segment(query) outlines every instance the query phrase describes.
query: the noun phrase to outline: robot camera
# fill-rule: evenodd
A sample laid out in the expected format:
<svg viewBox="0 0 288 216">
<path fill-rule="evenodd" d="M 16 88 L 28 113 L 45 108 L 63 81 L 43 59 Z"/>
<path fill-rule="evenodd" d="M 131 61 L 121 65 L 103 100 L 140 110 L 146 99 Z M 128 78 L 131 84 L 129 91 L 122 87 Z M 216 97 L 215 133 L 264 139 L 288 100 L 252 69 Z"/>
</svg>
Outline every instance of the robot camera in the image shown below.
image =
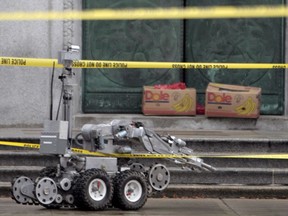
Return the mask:
<svg viewBox="0 0 288 216">
<path fill-rule="evenodd" d="M 70 52 L 68 51 L 73 52 L 79 52 L 80 50 L 80 46 L 76 45 L 70 45 L 70 47 L 69 45 L 67 51 Z"/>
<path fill-rule="evenodd" d="M 71 69 L 73 61 L 78 61 L 80 58 L 80 46 L 76 45 L 72 45 L 68 46 L 67 50 L 63 50 L 58 52 L 58 64 L 63 64 L 66 69 Z"/>
</svg>

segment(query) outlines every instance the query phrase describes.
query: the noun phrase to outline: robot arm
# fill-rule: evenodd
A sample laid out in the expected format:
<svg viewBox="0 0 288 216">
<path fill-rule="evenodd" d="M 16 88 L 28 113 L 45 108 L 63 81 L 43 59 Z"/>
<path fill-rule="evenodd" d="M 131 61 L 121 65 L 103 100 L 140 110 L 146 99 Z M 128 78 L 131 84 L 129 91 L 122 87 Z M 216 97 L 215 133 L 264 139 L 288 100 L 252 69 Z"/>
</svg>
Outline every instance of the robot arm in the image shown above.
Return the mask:
<svg viewBox="0 0 288 216">
<path fill-rule="evenodd" d="M 84 142 L 84 146 L 83 146 L 86 150 L 95 151 L 100 150 L 98 151 L 109 153 L 131 153 L 133 148 L 132 149 L 128 146 L 122 144 L 118 144 L 118 140 L 125 140 L 134 139 L 138 140 L 140 144 L 142 144 L 146 151 L 152 154 L 164 154 L 183 155 L 188 157 L 172 158 L 166 158 L 172 161 L 176 164 L 183 167 L 183 168 L 204 170 L 213 171 L 216 169 L 205 163 L 204 163 L 202 159 L 191 155 L 193 154 L 193 150 L 187 147 L 186 146 L 186 142 L 183 140 L 174 136 L 161 136 L 154 131 L 150 129 L 144 127 L 144 125 L 140 122 L 125 123 L 121 122 L 114 123 L 105 125 L 84 125 L 82 129 L 82 134 Z"/>
</svg>

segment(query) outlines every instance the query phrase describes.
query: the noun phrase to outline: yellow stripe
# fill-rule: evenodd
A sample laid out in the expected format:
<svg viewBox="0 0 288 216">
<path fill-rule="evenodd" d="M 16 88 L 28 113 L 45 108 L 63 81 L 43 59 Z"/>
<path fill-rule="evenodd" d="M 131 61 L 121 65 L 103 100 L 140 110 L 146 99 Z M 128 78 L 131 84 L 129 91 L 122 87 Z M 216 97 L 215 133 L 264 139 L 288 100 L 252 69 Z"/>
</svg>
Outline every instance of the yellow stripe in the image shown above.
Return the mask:
<svg viewBox="0 0 288 216">
<path fill-rule="evenodd" d="M 54 62 L 55 63 L 55 67 L 62 67 L 64 66 L 57 63 L 57 59 L 31 58 L 27 58 L 9 57 L 0 57 L 0 65 L 3 66 L 15 66 L 34 67 L 53 67 Z"/>
<path fill-rule="evenodd" d="M 79 61 L 75 61 L 73 64 L 73 68 L 171 68 L 194 69 L 279 69 L 279 68 L 283 69 L 288 68 L 288 64 L 280 63 L 214 63 L 192 62 L 150 62 L 128 61 L 105 61 L 97 60 L 99 61 L 91 60 L 83 60 Z M 53 67 L 54 62 L 56 68 L 61 68 L 64 66 L 57 63 L 56 59 L 27 58 L 10 57 L 0 57 L 0 66 L 12 66 L 35 67 Z"/>
<path fill-rule="evenodd" d="M 252 155 L 246 154 L 248 155 L 227 155 L 211 156 L 202 156 L 202 158 L 225 158 L 244 159 L 288 159 L 288 154 L 260 154 Z"/>
<path fill-rule="evenodd" d="M 82 11 L 41 11 L 33 12 L 35 11 L 25 12 L 0 12 L 0 21 L 8 21 L 23 20 L 27 21 L 36 20 L 62 20 L 66 19 L 73 20 L 133 20 L 156 19 L 201 19 L 230 18 L 250 18 L 273 17 L 286 17 L 288 14 L 288 8 L 283 5 L 262 5 L 258 6 L 243 6 L 239 7 L 229 6 L 195 7 L 177 8 L 174 7 L 170 8 L 146 8 L 124 9 L 98 9 Z"/>
<path fill-rule="evenodd" d="M 114 153 L 110 154 L 98 152 L 92 152 L 85 150 L 76 148 L 72 148 L 72 151 L 75 153 L 88 155 L 102 157 L 106 157 L 127 158 L 157 158 L 161 159 L 168 158 L 193 158 L 197 157 L 204 158 L 233 158 L 237 159 L 241 158 L 250 159 L 288 159 L 288 154 L 261 154 L 249 155 L 251 154 L 243 155 L 213 155 L 209 156 L 205 155 L 186 155 L 164 154 L 116 154 Z M 18 142 L 0 141 L 0 145 L 3 145 L 16 147 L 35 148 L 39 150 L 40 146 L 39 144 L 27 143 Z"/>
<path fill-rule="evenodd" d="M 0 141 L 0 145 L 11 146 L 15 147 L 19 147 L 34 148 L 39 149 L 40 147 L 40 145 L 39 144 L 27 143 L 14 142 L 4 141 Z"/>
<path fill-rule="evenodd" d="M 107 153 L 95 152 L 91 152 L 86 150 L 74 148 L 72 148 L 72 151 L 76 153 L 81 154 L 89 155 L 103 157 L 107 157 L 126 158 L 150 158 L 148 159 L 155 158 L 153 159 L 157 158 L 161 159 L 166 158 L 187 158 L 196 157 L 191 155 L 190 156 L 184 155 L 165 154 L 124 154 L 110 153 L 112 154 Z"/>
</svg>

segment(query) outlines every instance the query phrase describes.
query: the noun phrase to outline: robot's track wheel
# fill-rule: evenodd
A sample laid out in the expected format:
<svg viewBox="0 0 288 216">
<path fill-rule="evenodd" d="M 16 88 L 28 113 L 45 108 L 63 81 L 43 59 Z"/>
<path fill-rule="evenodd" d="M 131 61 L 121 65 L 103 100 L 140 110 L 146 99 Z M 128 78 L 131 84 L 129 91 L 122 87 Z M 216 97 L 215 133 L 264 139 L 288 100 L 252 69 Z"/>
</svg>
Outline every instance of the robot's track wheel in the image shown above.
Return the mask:
<svg viewBox="0 0 288 216">
<path fill-rule="evenodd" d="M 22 176 L 16 179 L 12 182 L 12 198 L 17 202 L 23 204 L 28 204 L 32 203 L 32 199 L 24 194 L 23 193 L 23 188 L 25 188 L 25 186 L 32 185 L 35 183 L 29 178 L 24 176 Z"/>
<path fill-rule="evenodd" d="M 154 190 L 161 191 L 163 190 L 169 185 L 170 181 L 170 173 L 166 166 L 165 166 L 161 164 L 156 164 L 158 165 L 154 165 L 149 171 L 148 180 L 149 178 L 149 183 Z"/>
<path fill-rule="evenodd" d="M 142 164 L 138 163 L 134 163 L 130 166 L 130 170 L 141 172 L 145 172 L 145 168 Z"/>
<path fill-rule="evenodd" d="M 46 177 L 42 178 L 37 182 L 37 184 L 35 190 L 35 194 L 38 200 L 41 204 L 48 205 L 50 204 L 56 199 L 58 192 L 57 186 L 53 179 Z"/>
</svg>

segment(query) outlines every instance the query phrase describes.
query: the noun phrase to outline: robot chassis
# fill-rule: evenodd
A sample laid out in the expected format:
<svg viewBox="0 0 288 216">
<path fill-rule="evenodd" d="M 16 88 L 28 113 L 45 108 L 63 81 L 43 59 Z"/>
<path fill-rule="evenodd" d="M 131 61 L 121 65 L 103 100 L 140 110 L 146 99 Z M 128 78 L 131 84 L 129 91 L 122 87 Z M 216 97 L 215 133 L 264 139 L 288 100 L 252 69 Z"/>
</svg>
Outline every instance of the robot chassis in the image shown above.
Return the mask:
<svg viewBox="0 0 288 216">
<path fill-rule="evenodd" d="M 87 124 L 82 127 L 81 133 L 77 135 L 75 141 L 80 144 L 79 137 L 82 136 L 81 143 L 84 149 L 92 152 L 96 151 L 107 155 L 112 154 L 124 155 L 124 158 L 81 156 L 72 153 L 67 146 L 67 139 L 63 138 L 63 128 L 67 127 L 67 122 L 63 121 L 46 122 L 46 124 L 43 128 L 47 130 L 41 134 L 40 153 L 59 155 L 60 161 L 58 165 L 54 167 L 47 167 L 41 170 L 38 178 L 34 181 L 28 177 L 22 176 L 13 180 L 12 185 L 12 198 L 17 202 L 23 204 L 40 204 L 48 208 L 59 208 L 63 206 L 77 207 L 84 210 L 101 210 L 112 205 L 113 206 L 125 210 L 136 210 L 142 207 L 146 202 L 148 195 L 158 191 L 162 191 L 169 185 L 170 179 L 170 173 L 168 168 L 164 164 L 158 163 L 155 164 L 154 160 L 158 162 L 163 159 L 143 160 L 145 162 L 138 162 L 130 158 L 125 158 L 125 155 L 132 153 L 132 147 L 142 147 L 153 156 L 153 154 L 160 154 L 187 155 L 187 157 L 165 158 L 182 167 L 190 170 L 211 171 L 215 169 L 202 161 L 202 159 L 195 157 L 191 157 L 192 150 L 186 147 L 186 142 L 173 136 L 160 136 L 152 130 L 145 128 L 142 123 L 138 122 L 124 123 L 120 121 L 114 121 L 110 124 L 101 124 L 99 125 Z"/>
<path fill-rule="evenodd" d="M 141 122 L 112 121 L 111 124 L 101 124 L 97 125 L 87 124 L 82 127 L 81 132 L 73 139 L 71 129 L 71 106 L 72 96 L 71 87 L 68 83 L 64 83 L 71 74 L 70 66 L 75 57 L 74 46 L 61 54 L 60 59 L 69 73 L 59 77 L 65 86 L 63 95 L 64 113 L 64 121 L 46 121 L 40 140 L 40 153 L 59 156 L 59 163 L 55 166 L 43 168 L 36 180 L 23 176 L 13 179 L 11 190 L 12 197 L 18 204 L 39 204 L 47 208 L 76 207 L 83 210 L 102 210 L 109 207 L 114 207 L 126 210 L 137 210 L 144 206 L 148 197 L 154 193 L 163 191 L 170 184 L 170 173 L 168 168 L 160 161 L 167 160 L 183 168 L 200 171 L 214 171 L 215 168 L 203 162 L 201 158 L 191 156 L 193 151 L 186 147 L 186 142 L 173 136 L 161 136 L 154 131 L 145 127 Z M 125 157 L 134 153 L 136 148 L 139 153 L 145 151 L 146 155 L 160 154 L 179 155 L 184 157 L 174 157 L 136 160 L 135 158 Z M 73 154 L 71 150 L 73 140 L 76 144 L 80 145 L 84 150 L 105 155 L 106 157 Z"/>
</svg>

